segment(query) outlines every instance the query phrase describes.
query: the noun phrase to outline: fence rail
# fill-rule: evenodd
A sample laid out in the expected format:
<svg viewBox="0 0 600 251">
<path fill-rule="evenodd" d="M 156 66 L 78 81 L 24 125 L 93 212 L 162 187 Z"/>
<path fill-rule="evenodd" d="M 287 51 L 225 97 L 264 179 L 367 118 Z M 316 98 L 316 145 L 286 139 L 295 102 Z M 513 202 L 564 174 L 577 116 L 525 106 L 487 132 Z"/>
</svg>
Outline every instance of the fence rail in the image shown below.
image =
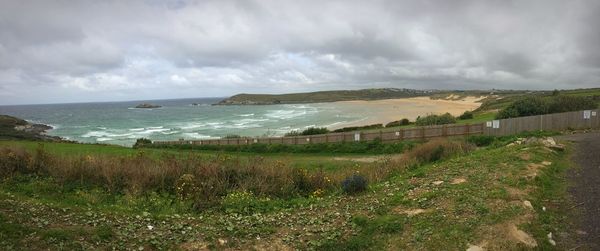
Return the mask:
<svg viewBox="0 0 600 251">
<path fill-rule="evenodd" d="M 153 144 L 162 145 L 244 145 L 259 143 L 266 144 L 291 144 L 298 145 L 324 143 L 355 142 L 370 141 L 380 139 L 384 142 L 396 142 L 406 140 L 427 139 L 441 137 L 477 135 L 486 135 L 501 136 L 514 134 L 526 131 L 544 130 L 555 131 L 575 129 L 600 128 L 600 115 L 597 110 L 581 111 L 542 115 L 496 120 L 483 123 L 458 125 L 440 125 L 401 129 L 397 128 L 388 128 L 377 131 L 376 130 L 333 133 L 317 135 L 277 137 L 265 137 L 251 138 L 247 137 L 226 139 L 160 141 L 154 141 Z"/>
</svg>

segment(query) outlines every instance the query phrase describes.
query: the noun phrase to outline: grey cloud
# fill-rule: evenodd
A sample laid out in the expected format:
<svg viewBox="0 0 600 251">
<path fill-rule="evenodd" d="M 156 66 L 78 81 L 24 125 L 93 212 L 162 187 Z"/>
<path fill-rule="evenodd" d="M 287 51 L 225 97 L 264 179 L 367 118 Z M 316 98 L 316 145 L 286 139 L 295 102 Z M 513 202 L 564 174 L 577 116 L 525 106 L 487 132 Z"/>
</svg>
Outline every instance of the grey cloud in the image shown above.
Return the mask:
<svg viewBox="0 0 600 251">
<path fill-rule="evenodd" d="M 241 92 L 278 92 L 371 87 L 448 88 L 456 89 L 469 88 L 569 88 L 597 86 L 600 78 L 600 33 L 594 25 L 600 22 L 600 4 L 593 1 L 532 0 L 528 1 L 383 1 L 161 1 L 149 0 L 119 1 L 26 1 L 9 0 L 0 2 L 0 87 L 12 90 L 2 102 L 11 103 L 39 100 L 28 89 L 43 86 L 48 92 L 48 102 L 75 101 L 91 99 L 111 99 L 117 96 L 121 99 L 157 98 L 158 94 L 173 95 L 164 98 L 199 96 L 223 96 Z"/>
</svg>

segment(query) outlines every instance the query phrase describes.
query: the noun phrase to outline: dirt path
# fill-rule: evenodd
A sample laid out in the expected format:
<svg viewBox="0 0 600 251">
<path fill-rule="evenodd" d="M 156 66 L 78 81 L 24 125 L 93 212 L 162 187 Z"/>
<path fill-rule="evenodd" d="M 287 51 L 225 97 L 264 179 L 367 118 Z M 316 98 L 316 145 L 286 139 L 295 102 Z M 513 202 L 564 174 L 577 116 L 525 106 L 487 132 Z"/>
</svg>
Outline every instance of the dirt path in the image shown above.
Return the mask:
<svg viewBox="0 0 600 251">
<path fill-rule="evenodd" d="M 592 133 L 587 133 L 568 135 L 558 137 L 559 139 L 571 141 L 575 143 L 575 151 L 572 157 L 578 168 L 571 168 L 568 175 L 571 185 L 568 190 L 573 197 L 574 204 L 578 211 L 578 218 L 577 226 L 580 237 L 578 241 L 580 243 L 576 247 L 577 250 L 600 250 L 600 132 L 594 132 Z"/>
</svg>

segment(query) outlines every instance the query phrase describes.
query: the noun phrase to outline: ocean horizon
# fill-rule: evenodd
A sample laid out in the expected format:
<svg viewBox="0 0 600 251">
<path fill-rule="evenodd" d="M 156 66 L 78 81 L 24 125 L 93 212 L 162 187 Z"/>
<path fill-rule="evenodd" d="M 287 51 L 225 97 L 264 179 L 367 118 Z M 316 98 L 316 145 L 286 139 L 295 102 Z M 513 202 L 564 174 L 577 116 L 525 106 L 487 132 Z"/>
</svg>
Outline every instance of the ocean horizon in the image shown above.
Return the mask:
<svg viewBox="0 0 600 251">
<path fill-rule="evenodd" d="M 0 106 L 0 113 L 21 118 L 34 123 L 50 125 L 54 129 L 47 131 L 48 135 L 57 136 L 83 143 L 99 143 L 132 146 L 137 138 L 147 138 L 153 140 L 176 140 L 181 138 L 193 140 L 218 138 L 233 134 L 252 137 L 265 136 L 281 136 L 290 131 L 304 129 L 310 127 L 337 127 L 358 122 L 368 117 L 368 109 L 362 110 L 336 103 L 291 104 L 250 106 L 212 106 L 223 98 L 186 98 L 184 99 L 142 100 L 131 101 L 47 104 L 13 105 Z M 141 103 L 148 103 L 163 106 L 159 108 L 134 108 Z"/>
</svg>

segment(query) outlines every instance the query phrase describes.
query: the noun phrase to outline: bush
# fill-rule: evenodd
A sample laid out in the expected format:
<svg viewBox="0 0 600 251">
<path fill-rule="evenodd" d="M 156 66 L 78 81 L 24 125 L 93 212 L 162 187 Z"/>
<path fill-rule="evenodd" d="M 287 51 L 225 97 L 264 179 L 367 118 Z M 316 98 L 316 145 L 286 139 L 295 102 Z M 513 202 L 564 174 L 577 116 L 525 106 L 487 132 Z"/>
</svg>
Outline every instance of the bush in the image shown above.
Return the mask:
<svg viewBox="0 0 600 251">
<path fill-rule="evenodd" d="M 152 141 L 148 139 L 144 138 L 138 138 L 133 146 L 133 148 L 138 148 L 143 147 L 147 145 L 151 145 L 152 143 Z"/>
<path fill-rule="evenodd" d="M 366 191 L 368 185 L 367 180 L 365 177 L 358 174 L 353 174 L 352 176 L 345 178 L 342 182 L 342 189 L 345 193 L 350 194 L 354 194 Z"/>
<path fill-rule="evenodd" d="M 540 97 L 528 97 L 521 99 L 514 102 L 507 107 L 503 109 L 498 113 L 497 118 L 502 119 L 516 117 L 528 116 L 544 114 L 548 113 L 548 102 Z"/>
<path fill-rule="evenodd" d="M 471 144 L 460 141 L 437 140 L 433 140 L 421 145 L 416 147 L 407 154 L 407 156 L 416 160 L 420 163 L 427 163 L 436 161 L 471 151 L 474 148 Z"/>
<path fill-rule="evenodd" d="M 569 96 L 561 95 L 557 95 L 551 99 L 548 105 L 548 113 L 557 113 L 573 111 L 597 109 L 597 104 L 592 97 Z"/>
<path fill-rule="evenodd" d="M 6 177 L 11 176 L 16 173 L 29 173 L 28 166 L 32 159 L 29 153 L 25 149 L 21 148 L 2 148 L 0 151 L 0 177 Z"/>
<path fill-rule="evenodd" d="M 592 109 L 597 108 L 597 104 L 592 97 L 571 96 L 559 95 L 549 96 L 548 100 L 540 97 L 527 97 L 516 101 L 500 111 L 497 116 L 498 119 L 501 119 L 517 117 L 538 115 L 552 113 L 556 113 Z"/>
<path fill-rule="evenodd" d="M 287 137 L 294 136 L 301 136 L 301 132 L 296 130 L 294 130 L 289 132 L 288 132 L 283 135 Z"/>
<path fill-rule="evenodd" d="M 352 131 L 363 130 L 378 129 L 383 128 L 383 124 L 370 124 L 372 125 L 360 126 L 350 127 L 346 127 L 334 130 L 333 132 L 347 132 Z"/>
<path fill-rule="evenodd" d="M 198 187 L 196 183 L 196 179 L 194 175 L 190 174 L 184 174 L 176 181 L 175 186 L 175 192 L 176 194 L 179 199 L 184 200 L 190 199 L 196 196 L 198 192 Z"/>
<path fill-rule="evenodd" d="M 446 114 L 438 115 L 430 115 L 423 117 L 418 117 L 416 121 L 416 125 L 421 126 L 435 125 L 452 124 L 456 122 L 456 118 L 450 114 L 448 113 L 444 113 Z"/>
<path fill-rule="evenodd" d="M 315 127 L 311 127 L 306 129 L 301 132 L 301 135 L 315 135 L 328 133 L 329 131 L 327 128 L 323 127 L 319 128 Z"/>
<path fill-rule="evenodd" d="M 461 120 L 473 119 L 474 116 L 472 111 L 466 111 L 457 118 Z"/>
<path fill-rule="evenodd" d="M 385 125 L 385 127 L 389 127 L 402 126 L 411 124 L 411 123 L 408 118 L 403 118 L 403 119 L 396 121 L 390 122 Z"/>
<path fill-rule="evenodd" d="M 257 213 L 262 213 L 267 212 L 272 209 L 269 205 L 270 200 L 267 198 L 262 198 L 256 197 L 253 193 L 245 191 L 235 191 L 228 194 L 222 198 L 221 203 L 221 209 L 227 213 L 234 213 L 246 215 L 251 215 Z"/>
<path fill-rule="evenodd" d="M 495 136 L 479 135 L 472 135 L 474 136 L 469 136 L 466 141 L 480 147 L 483 146 L 487 146 L 493 143 L 496 138 Z"/>
</svg>

